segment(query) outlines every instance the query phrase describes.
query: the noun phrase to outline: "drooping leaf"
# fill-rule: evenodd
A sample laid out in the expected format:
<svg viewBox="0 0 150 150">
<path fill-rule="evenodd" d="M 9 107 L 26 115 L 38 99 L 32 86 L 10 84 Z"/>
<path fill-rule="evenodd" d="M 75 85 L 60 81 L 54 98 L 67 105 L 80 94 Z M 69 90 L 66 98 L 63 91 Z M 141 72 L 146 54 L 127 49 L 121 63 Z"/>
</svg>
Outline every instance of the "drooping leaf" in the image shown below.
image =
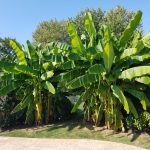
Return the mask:
<svg viewBox="0 0 150 150">
<path fill-rule="evenodd" d="M 123 105 L 125 110 L 126 110 L 127 113 L 129 113 L 129 111 L 130 111 L 128 102 L 124 94 L 123 93 L 123 92 L 120 87 L 116 86 L 117 85 L 112 85 L 111 88 L 115 97 L 118 99 L 119 99 L 119 100 L 122 104 Z"/>
<path fill-rule="evenodd" d="M 104 65 L 98 64 L 96 64 L 92 66 L 88 69 L 88 73 L 91 74 L 100 74 L 106 71 L 103 66 Z"/>
<path fill-rule="evenodd" d="M 34 118 L 34 108 L 33 95 L 32 95 L 27 99 L 31 99 L 30 100 L 27 107 L 26 118 L 25 123 L 30 125 L 33 124 Z"/>
<path fill-rule="evenodd" d="M 80 87 L 85 86 L 89 84 L 91 84 L 100 80 L 100 76 L 97 74 L 86 74 L 82 76 L 80 76 L 77 78 L 76 78 L 67 84 L 67 88 L 70 89 L 75 89 Z"/>
<path fill-rule="evenodd" d="M 134 17 L 129 24 L 122 35 L 120 39 L 120 44 L 123 48 L 125 46 L 133 34 L 135 30 L 139 24 L 141 20 L 142 14 L 142 12 L 141 11 L 137 11 L 136 15 Z"/>
<path fill-rule="evenodd" d="M 24 65 L 27 65 L 27 62 L 26 61 L 24 52 L 21 50 L 13 40 L 10 40 L 10 45 L 16 53 L 17 55 L 17 57 L 20 63 Z"/>
<path fill-rule="evenodd" d="M 128 106 L 129 104 L 130 112 L 135 116 L 133 117 L 138 118 L 138 114 L 136 109 L 134 105 L 131 100 L 132 99 L 127 98 Z"/>
<path fill-rule="evenodd" d="M 47 80 L 44 84 L 44 88 L 48 90 L 50 93 L 55 94 L 55 89 L 53 85 L 48 81 Z"/>
<path fill-rule="evenodd" d="M 77 69 L 66 72 L 62 73 L 58 75 L 53 78 L 53 82 L 54 81 L 58 82 L 56 81 L 62 82 L 60 81 L 65 81 L 69 82 L 70 81 L 76 77 L 77 77 L 81 74 L 82 70 L 79 69 L 75 70 Z"/>
<path fill-rule="evenodd" d="M 136 77 L 139 77 L 145 75 L 150 74 L 150 66 L 137 66 L 139 67 L 134 67 L 123 71 L 119 77 L 121 79 L 129 79 L 130 80 Z"/>
<path fill-rule="evenodd" d="M 16 105 L 14 109 L 13 109 L 11 113 L 12 113 L 12 114 L 22 110 L 28 106 L 30 100 L 31 94 L 28 93 L 28 94 L 24 96 L 23 100 L 18 104 Z"/>
<path fill-rule="evenodd" d="M 131 56 L 132 61 L 133 60 L 137 60 L 141 62 L 143 62 L 145 60 L 150 59 L 150 54 L 145 54 L 141 55 Z"/>
<path fill-rule="evenodd" d="M 76 66 L 74 61 L 66 61 L 68 62 L 64 62 L 62 65 L 61 64 L 59 68 L 64 70 L 71 69 L 75 68 Z"/>
<path fill-rule="evenodd" d="M 147 101 L 148 103 L 148 98 L 146 96 L 143 92 L 131 89 L 126 89 L 126 91 L 141 101 L 139 102 L 141 103 L 144 110 L 146 110 L 146 106 L 148 105 Z"/>
<path fill-rule="evenodd" d="M 150 77 L 146 76 L 144 77 L 136 78 L 135 80 L 138 82 L 148 85 L 150 85 Z"/>
<path fill-rule="evenodd" d="M 125 49 L 122 54 L 121 53 L 120 59 L 124 59 L 125 58 L 133 55 L 137 53 L 138 50 L 135 48 L 128 48 L 130 49 Z"/>
<path fill-rule="evenodd" d="M 78 35 L 76 30 L 72 22 L 69 22 L 68 24 L 68 29 L 67 27 L 68 31 L 69 34 L 71 39 L 72 47 L 75 53 L 83 54 L 84 50 L 84 48 L 82 44 L 82 42 L 79 36 Z"/>
<path fill-rule="evenodd" d="M 85 94 L 85 91 L 84 94 L 83 92 L 78 100 L 75 104 L 71 111 L 71 113 L 74 113 L 78 108 L 80 106 L 84 99 L 83 98 Z"/>
<path fill-rule="evenodd" d="M 19 84 L 12 82 L 2 88 L 0 90 L 0 96 L 6 96 L 8 94 L 12 91 L 13 91 L 19 87 Z"/>
</svg>

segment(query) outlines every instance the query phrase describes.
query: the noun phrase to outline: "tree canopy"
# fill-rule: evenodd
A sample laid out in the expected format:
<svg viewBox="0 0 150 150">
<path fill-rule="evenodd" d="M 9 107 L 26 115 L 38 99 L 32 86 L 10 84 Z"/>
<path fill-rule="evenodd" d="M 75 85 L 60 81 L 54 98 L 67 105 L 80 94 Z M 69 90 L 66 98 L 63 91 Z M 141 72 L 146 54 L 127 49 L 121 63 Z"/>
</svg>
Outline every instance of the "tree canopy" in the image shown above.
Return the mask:
<svg viewBox="0 0 150 150">
<path fill-rule="evenodd" d="M 105 24 L 109 26 L 110 30 L 119 38 L 127 26 L 130 21 L 133 17 L 135 13 L 133 11 L 129 11 L 123 7 L 119 6 L 117 6 L 117 7 L 107 12 L 102 11 L 100 8 L 96 9 L 86 9 L 78 13 L 75 17 L 69 18 L 69 19 L 65 21 L 66 20 L 59 21 L 55 19 L 51 19 L 50 21 L 44 21 L 39 24 L 36 29 L 33 33 L 33 41 L 36 43 L 41 43 L 45 44 L 54 41 L 65 42 L 69 42 L 69 36 L 66 27 L 68 20 L 71 20 L 74 24 L 76 27 L 77 31 L 80 36 L 83 34 L 87 35 L 87 33 L 84 27 L 84 15 L 86 12 L 90 12 L 92 16 L 96 31 L 99 31 L 101 24 Z M 142 27 L 140 24 L 135 32 L 142 29 Z"/>
</svg>

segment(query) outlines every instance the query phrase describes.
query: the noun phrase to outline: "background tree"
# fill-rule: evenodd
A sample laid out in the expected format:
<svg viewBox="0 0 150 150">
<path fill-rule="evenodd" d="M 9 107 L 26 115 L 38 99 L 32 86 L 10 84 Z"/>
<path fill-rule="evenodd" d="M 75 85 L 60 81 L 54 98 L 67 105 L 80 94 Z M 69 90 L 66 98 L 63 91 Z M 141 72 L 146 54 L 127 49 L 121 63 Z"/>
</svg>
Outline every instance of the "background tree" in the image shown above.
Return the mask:
<svg viewBox="0 0 150 150">
<path fill-rule="evenodd" d="M 40 23 L 35 31 L 34 33 L 33 31 L 33 41 L 37 43 L 44 43 L 42 44 L 48 43 L 54 41 L 64 42 L 68 42 L 69 41 L 69 37 L 67 33 L 66 26 L 66 21 L 62 20 L 63 21 L 59 21 L 55 19 L 51 19 L 50 21 L 44 21 Z"/>
<path fill-rule="evenodd" d="M 135 14 L 135 12 L 133 11 L 129 11 L 123 7 L 119 6 L 118 5 L 115 9 L 111 9 L 107 14 L 104 20 L 104 21 L 109 27 L 112 32 L 116 34 L 115 35 L 119 38 L 122 34 L 125 29 Z M 141 24 L 139 24 L 136 31 L 135 32 L 138 30 L 141 30 L 142 28 Z"/>
<path fill-rule="evenodd" d="M 2 38 L 4 39 L 0 38 L 0 60 L 5 60 L 10 61 L 15 59 L 16 58 L 16 54 L 15 53 L 12 49 L 12 48 L 9 43 L 9 41 L 12 39 L 8 37 L 9 38 Z M 14 38 L 13 40 L 19 45 L 19 44 Z"/>
<path fill-rule="evenodd" d="M 86 32 L 84 26 L 84 15 L 86 12 L 90 12 L 92 16 L 96 31 L 100 31 L 99 30 L 100 27 L 103 23 L 109 26 L 112 32 L 116 34 L 117 37 L 119 37 L 127 26 L 131 19 L 134 15 L 135 14 L 133 11 L 129 11 L 123 7 L 119 6 L 114 9 L 112 9 L 106 13 L 99 8 L 97 9 L 86 9 L 80 12 L 74 17 L 69 19 L 70 20 L 75 24 L 77 31 L 79 35 L 84 34 L 86 35 Z M 36 43 L 48 43 L 52 41 L 67 42 L 69 42 L 69 38 L 66 27 L 66 21 L 58 21 L 55 19 L 53 19 L 49 21 L 44 21 L 39 24 L 37 28 L 33 33 L 33 41 Z M 142 29 L 142 27 L 140 24 L 136 31 Z"/>
</svg>

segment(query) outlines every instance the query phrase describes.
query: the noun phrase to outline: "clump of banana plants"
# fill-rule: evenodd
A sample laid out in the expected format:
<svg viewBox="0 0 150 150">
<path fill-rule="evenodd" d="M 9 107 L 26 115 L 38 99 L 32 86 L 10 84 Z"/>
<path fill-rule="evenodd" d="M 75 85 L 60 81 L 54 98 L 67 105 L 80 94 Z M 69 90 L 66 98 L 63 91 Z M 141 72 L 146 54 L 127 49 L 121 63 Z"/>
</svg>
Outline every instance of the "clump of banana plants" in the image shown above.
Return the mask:
<svg viewBox="0 0 150 150">
<path fill-rule="evenodd" d="M 108 26 L 102 25 L 98 33 L 97 33 L 90 13 L 85 13 L 85 27 L 87 32 L 89 36 L 88 41 L 84 35 L 80 38 L 77 33 L 76 29 L 73 23 L 71 22 L 68 23 L 68 32 L 70 36 L 71 40 L 71 50 L 68 55 L 68 60 L 63 63 L 59 67 L 61 73 L 56 76 L 53 80 L 60 82 L 60 86 L 62 86 L 65 90 L 75 94 L 80 94 L 80 97 L 72 110 L 74 113 L 82 102 L 84 105 L 84 119 L 87 121 L 93 121 L 97 125 L 103 122 L 108 129 L 112 128 L 117 130 L 124 129 L 124 122 L 123 122 L 125 114 L 133 114 L 137 119 L 138 115 L 137 104 L 142 105 L 141 106 L 145 111 L 150 103 L 147 97 L 144 93 L 144 91 L 150 84 L 150 33 L 143 37 L 139 31 L 135 36 L 134 32 L 136 28 L 140 22 L 142 16 L 142 12 L 138 11 L 125 30 L 120 39 L 117 39 L 115 35 L 110 31 Z"/>
<path fill-rule="evenodd" d="M 46 110 L 47 116 L 48 118 L 51 114 L 51 95 L 55 94 L 55 89 L 51 82 L 51 79 L 54 74 L 53 69 L 53 68 L 50 62 L 44 60 L 43 57 L 43 52 L 41 46 L 34 47 L 28 40 L 27 42 L 27 46 L 28 46 L 26 50 L 20 48 L 14 41 L 10 40 L 10 44 L 12 47 L 17 56 L 17 59 L 13 62 L 12 63 L 5 61 L 0 61 L 0 67 L 1 77 L 0 77 L 2 85 L 3 85 L 0 90 L 0 96 L 4 96 L 11 92 L 11 91 L 15 91 L 17 96 L 20 101 L 20 103 L 13 109 L 12 113 L 15 113 L 19 111 L 26 110 L 26 118 L 25 123 L 29 124 L 33 123 L 35 121 L 36 124 L 42 124 L 43 120 L 43 110 L 42 108 L 43 104 L 43 100 L 46 96 L 47 98 L 46 104 L 47 103 L 48 104 Z"/>
</svg>

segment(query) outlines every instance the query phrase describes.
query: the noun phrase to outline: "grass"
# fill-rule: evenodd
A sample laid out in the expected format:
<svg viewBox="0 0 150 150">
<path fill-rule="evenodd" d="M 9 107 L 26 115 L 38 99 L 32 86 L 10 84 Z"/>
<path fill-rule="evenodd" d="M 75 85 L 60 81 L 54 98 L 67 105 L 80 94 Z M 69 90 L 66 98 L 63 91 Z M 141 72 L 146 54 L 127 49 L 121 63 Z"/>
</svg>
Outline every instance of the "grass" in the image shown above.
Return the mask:
<svg viewBox="0 0 150 150">
<path fill-rule="evenodd" d="M 101 140 L 118 142 L 127 144 L 134 145 L 140 147 L 147 148 L 145 149 L 150 149 L 150 136 L 146 134 L 141 134 L 133 133 L 135 134 L 129 133 L 119 133 L 115 134 L 113 131 L 109 130 L 105 130 L 102 128 L 98 127 L 94 128 L 94 127 L 90 125 L 84 126 L 80 124 L 82 123 L 75 121 L 69 121 L 69 122 L 53 124 L 54 125 L 42 126 L 37 128 L 31 127 L 33 128 L 16 129 L 8 130 L 5 131 L 0 133 L 0 136 L 20 137 L 39 138 L 57 138 L 62 139 L 60 138 L 67 139 L 94 139 Z"/>
</svg>

